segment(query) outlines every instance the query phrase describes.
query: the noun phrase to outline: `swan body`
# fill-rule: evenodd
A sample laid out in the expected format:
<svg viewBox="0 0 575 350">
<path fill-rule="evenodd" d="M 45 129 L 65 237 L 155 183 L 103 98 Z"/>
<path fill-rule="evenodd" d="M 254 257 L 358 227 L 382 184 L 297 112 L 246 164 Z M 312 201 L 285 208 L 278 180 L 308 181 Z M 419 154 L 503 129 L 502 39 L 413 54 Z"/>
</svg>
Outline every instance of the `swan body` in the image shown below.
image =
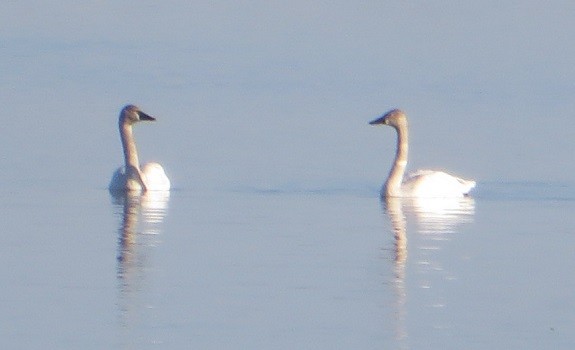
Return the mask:
<svg viewBox="0 0 575 350">
<path fill-rule="evenodd" d="M 382 197 L 461 197 L 469 194 L 470 190 L 475 187 L 476 182 L 472 180 L 467 180 L 453 176 L 442 171 L 426 170 L 419 170 L 404 177 L 407 162 L 408 148 L 408 128 L 407 117 L 401 110 L 393 109 L 377 119 L 370 122 L 371 126 L 381 124 L 392 126 L 397 132 L 397 148 L 393 166 L 383 187 L 381 193 Z"/>
<path fill-rule="evenodd" d="M 171 186 L 170 181 L 166 175 L 164 169 L 160 164 L 152 162 L 146 164 L 140 168 L 135 140 L 133 136 L 132 126 L 136 123 L 142 121 L 153 121 L 156 119 L 143 112 L 137 107 L 133 105 L 127 105 L 122 109 L 119 119 L 119 129 L 124 153 L 125 165 L 114 172 L 108 188 L 112 191 L 169 191 Z"/>
<path fill-rule="evenodd" d="M 411 194 L 410 197 L 459 197 L 468 194 L 471 189 L 475 186 L 475 182 L 473 181 L 466 180 L 453 176 L 442 171 L 426 170 L 420 170 L 409 174 L 403 179 L 401 189 L 403 193 Z"/>
</svg>

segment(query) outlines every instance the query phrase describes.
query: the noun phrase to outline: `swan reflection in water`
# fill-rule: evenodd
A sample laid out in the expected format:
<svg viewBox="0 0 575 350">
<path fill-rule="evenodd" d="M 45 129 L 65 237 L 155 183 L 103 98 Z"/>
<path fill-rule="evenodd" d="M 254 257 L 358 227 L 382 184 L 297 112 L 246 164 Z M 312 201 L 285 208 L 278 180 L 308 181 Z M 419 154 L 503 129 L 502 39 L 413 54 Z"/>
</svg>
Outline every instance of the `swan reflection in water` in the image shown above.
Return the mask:
<svg viewBox="0 0 575 350">
<path fill-rule="evenodd" d="M 391 223 L 394 242 L 393 259 L 394 263 L 393 272 L 393 283 L 395 295 L 396 319 L 396 340 L 407 347 L 406 341 L 408 336 L 406 321 L 408 316 L 406 307 L 407 297 L 406 278 L 408 274 L 408 250 L 416 249 L 422 252 L 420 261 L 415 261 L 417 268 L 423 267 L 423 274 L 442 270 L 433 259 L 433 255 L 429 256 L 430 252 L 437 252 L 440 248 L 437 243 L 451 239 L 451 234 L 458 232 L 461 225 L 472 222 L 475 210 L 475 204 L 473 198 L 468 197 L 452 198 L 407 198 L 389 197 L 382 199 L 384 213 L 388 216 Z M 415 246 L 408 247 L 408 228 L 416 227 L 414 232 L 410 232 L 412 238 L 417 242 Z M 423 281 L 419 283 L 419 288 L 429 288 L 429 281 Z"/>
<path fill-rule="evenodd" d="M 147 191 L 142 193 L 138 191 L 120 191 L 118 192 L 111 192 L 113 204 L 119 209 L 117 213 L 121 218 L 118 232 L 117 275 L 119 283 L 120 300 L 119 307 L 126 327 L 128 314 L 139 305 L 133 305 L 135 301 L 134 295 L 142 289 L 142 284 L 145 280 L 146 271 L 150 269 L 148 258 L 150 247 L 156 246 L 159 242 L 159 235 L 162 231 L 162 223 L 167 213 L 170 191 Z"/>
</svg>

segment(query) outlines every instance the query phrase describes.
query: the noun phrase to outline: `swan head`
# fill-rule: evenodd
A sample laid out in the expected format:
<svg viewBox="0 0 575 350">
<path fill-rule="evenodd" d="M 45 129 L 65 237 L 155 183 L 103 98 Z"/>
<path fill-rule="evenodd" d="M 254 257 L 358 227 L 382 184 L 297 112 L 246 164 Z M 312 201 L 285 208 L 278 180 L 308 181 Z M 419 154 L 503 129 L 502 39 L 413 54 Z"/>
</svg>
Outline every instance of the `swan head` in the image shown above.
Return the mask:
<svg viewBox="0 0 575 350">
<path fill-rule="evenodd" d="M 140 110 L 137 106 L 133 105 L 126 105 L 122 110 L 120 114 L 120 119 L 119 117 L 120 124 L 126 124 L 131 125 L 138 122 L 143 121 L 155 121 L 156 119 L 145 113 Z"/>
<path fill-rule="evenodd" d="M 374 120 L 369 123 L 371 125 L 376 125 L 383 124 L 391 126 L 395 128 L 403 127 L 407 127 L 407 118 L 404 112 L 398 109 L 392 109 L 386 113 L 382 116 Z"/>
</svg>

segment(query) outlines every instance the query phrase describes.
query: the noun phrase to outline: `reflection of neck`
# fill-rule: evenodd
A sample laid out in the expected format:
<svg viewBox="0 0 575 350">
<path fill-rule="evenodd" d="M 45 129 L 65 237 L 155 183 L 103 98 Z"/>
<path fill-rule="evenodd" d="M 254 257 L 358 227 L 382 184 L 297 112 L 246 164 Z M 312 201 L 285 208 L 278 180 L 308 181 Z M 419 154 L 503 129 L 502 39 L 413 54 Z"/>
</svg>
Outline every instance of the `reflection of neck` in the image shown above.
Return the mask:
<svg viewBox="0 0 575 350">
<path fill-rule="evenodd" d="M 132 126 L 126 123 L 120 122 L 120 131 L 125 160 L 125 164 L 127 169 L 132 167 L 138 169 L 139 169 L 139 163 L 137 151 L 135 142 L 134 137 L 132 131 Z"/>
<path fill-rule="evenodd" d="M 395 260 L 398 274 L 398 278 L 404 275 L 404 270 L 407 257 L 407 244 L 406 223 L 406 219 L 403 213 L 401 198 L 386 198 L 385 201 L 386 208 L 390 218 L 393 227 L 395 242 L 395 251 L 396 255 Z"/>
<path fill-rule="evenodd" d="M 397 132 L 397 146 L 395 160 L 385 185 L 385 196 L 390 197 L 398 197 L 401 193 L 401 185 L 407 163 L 408 149 L 408 134 L 407 125 L 400 125 L 395 127 Z"/>
<path fill-rule="evenodd" d="M 119 276 L 123 278 L 128 278 L 129 269 L 133 262 L 134 249 L 137 219 L 140 205 L 139 201 L 139 197 L 126 193 L 122 196 L 124 201 L 123 206 L 123 211 L 122 224 L 120 228 L 119 253 L 118 259 L 119 261 Z"/>
<path fill-rule="evenodd" d="M 404 342 L 408 337 L 407 328 L 405 324 L 407 315 L 406 306 L 406 281 L 407 244 L 406 219 L 403 213 L 401 198 L 388 198 L 385 198 L 385 207 L 392 223 L 395 239 L 395 261 L 394 268 L 395 278 L 394 283 L 396 295 L 396 300 L 395 305 L 397 309 L 395 313 L 396 317 L 396 336 L 397 340 Z"/>
</svg>

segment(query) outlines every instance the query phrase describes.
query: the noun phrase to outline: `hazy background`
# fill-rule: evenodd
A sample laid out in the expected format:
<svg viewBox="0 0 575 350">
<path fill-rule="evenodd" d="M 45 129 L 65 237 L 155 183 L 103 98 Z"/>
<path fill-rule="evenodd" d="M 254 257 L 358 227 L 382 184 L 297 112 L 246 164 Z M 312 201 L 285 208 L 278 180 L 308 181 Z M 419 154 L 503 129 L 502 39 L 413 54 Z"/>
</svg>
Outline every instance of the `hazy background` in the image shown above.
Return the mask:
<svg viewBox="0 0 575 350">
<path fill-rule="evenodd" d="M 574 348 L 575 190 L 574 66 L 575 2 L 469 1 L 304 2 L 99 1 L 95 3 L 22 1 L 5 1 L 0 12 L 0 210 L 0 336 L 8 348 L 77 349 L 233 349 L 237 348 L 294 349 L 418 349 L 422 348 L 509 349 Z M 377 195 L 395 153 L 395 134 L 391 128 L 368 126 L 368 122 L 395 106 L 404 109 L 411 119 L 410 170 L 422 167 L 440 168 L 479 181 L 472 198 L 462 202 L 380 203 Z M 125 200 L 112 198 L 106 189 L 112 173 L 123 161 L 117 126 L 118 112 L 127 103 L 137 104 L 158 121 L 137 125 L 135 132 L 141 161 L 161 161 L 173 183 L 169 199 L 149 195 Z"/>
<path fill-rule="evenodd" d="M 575 31 L 575 4 L 568 2 L 541 3 L 536 1 L 431 3 L 426 1 L 347 2 L 263 1 L 226 2 L 144 1 L 106 1 L 97 3 L 21 1 L 8 1 L 0 13 L 0 90 L 3 151 L 0 182 L 23 181 L 105 188 L 113 171 L 122 161 L 116 122 L 119 110 L 125 103 L 134 103 L 159 120 L 153 125 L 139 125 L 135 131 L 142 160 L 162 160 L 176 188 L 234 186 L 282 186 L 290 182 L 316 187 L 329 182 L 339 186 L 380 185 L 393 155 L 394 135 L 391 129 L 370 127 L 367 122 L 393 107 L 403 108 L 411 118 L 411 155 L 409 168 L 440 167 L 480 181 L 574 181 L 572 156 L 575 150 L 573 113 L 575 82 L 573 35 Z"/>
</svg>

